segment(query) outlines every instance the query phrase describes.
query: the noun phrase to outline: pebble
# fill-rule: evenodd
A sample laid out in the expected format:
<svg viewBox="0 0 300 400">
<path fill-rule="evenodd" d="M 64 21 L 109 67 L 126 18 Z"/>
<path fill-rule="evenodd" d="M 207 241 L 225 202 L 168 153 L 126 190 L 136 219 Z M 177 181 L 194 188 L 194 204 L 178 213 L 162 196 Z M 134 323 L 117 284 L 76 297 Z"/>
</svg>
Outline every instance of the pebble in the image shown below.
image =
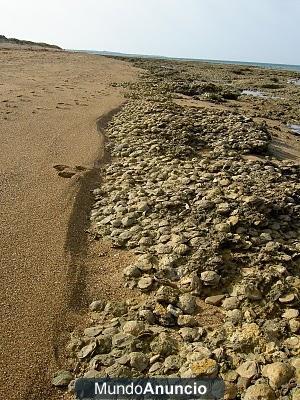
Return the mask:
<svg viewBox="0 0 300 400">
<path fill-rule="evenodd" d="M 198 378 L 201 377 L 210 377 L 212 378 L 217 376 L 218 372 L 218 365 L 216 361 L 212 359 L 208 358 L 204 358 L 204 359 L 192 363 L 190 368 L 194 376 Z"/>
<path fill-rule="evenodd" d="M 208 304 L 216 306 L 220 305 L 225 296 L 226 295 L 216 295 L 207 297 L 206 296 L 205 303 Z"/>
<path fill-rule="evenodd" d="M 258 374 L 258 366 L 256 362 L 252 361 L 246 361 L 237 368 L 236 372 L 243 378 L 251 379 L 252 378 L 256 375 Z"/>
<path fill-rule="evenodd" d="M 133 352 L 129 354 L 130 364 L 130 366 L 140 372 L 144 371 L 148 366 L 149 364 L 149 358 L 144 354 L 140 352 Z"/>
<path fill-rule="evenodd" d="M 184 327 L 179 330 L 179 334 L 181 335 L 184 341 L 188 342 L 192 342 L 196 341 L 200 339 L 204 332 L 203 328 L 196 328 Z"/>
<path fill-rule="evenodd" d="M 97 344 L 94 340 L 93 342 L 92 342 L 85 346 L 77 353 L 77 357 L 80 359 L 83 359 L 87 357 L 93 353 L 96 348 Z"/>
<path fill-rule="evenodd" d="M 149 276 L 146 276 L 139 279 L 138 284 L 138 288 L 143 291 L 149 291 L 153 283 L 153 278 Z"/>
<path fill-rule="evenodd" d="M 227 310 L 231 310 L 238 309 L 240 303 L 237 297 L 228 297 L 230 298 L 226 298 L 222 303 L 222 307 L 226 309 Z"/>
<path fill-rule="evenodd" d="M 105 302 L 101 300 L 96 300 L 98 301 L 94 301 L 89 305 L 89 309 L 92 311 L 103 311 L 105 307 Z"/>
<path fill-rule="evenodd" d="M 219 281 L 220 281 L 220 277 L 216 272 L 212 271 L 206 271 L 202 272 L 200 277 L 204 284 L 210 286 L 214 286 L 218 285 Z"/>
<path fill-rule="evenodd" d="M 186 314 L 194 314 L 196 307 L 196 297 L 189 294 L 184 294 L 179 297 L 178 307 Z"/>
<path fill-rule="evenodd" d="M 288 382 L 293 376 L 294 374 L 294 369 L 291 365 L 281 362 L 274 362 L 274 363 L 264 366 L 262 370 L 262 375 L 267 378 L 268 378 L 270 386 L 274 389 L 277 389 Z"/>
<path fill-rule="evenodd" d="M 56 387 L 65 387 L 69 385 L 69 384 L 73 379 L 73 378 L 72 374 L 68 371 L 67 371 L 61 370 L 63 371 L 58 371 L 55 375 L 52 380 L 52 385 Z"/>
<path fill-rule="evenodd" d="M 123 332 L 126 334 L 130 334 L 134 336 L 138 336 L 145 328 L 144 323 L 140 321 L 132 320 L 134 321 L 127 321 L 123 326 Z"/>
<path fill-rule="evenodd" d="M 259 383 L 260 384 L 255 384 L 250 386 L 246 391 L 245 393 L 244 400 L 276 400 L 276 395 L 272 388 L 268 385 L 267 384 Z"/>
<path fill-rule="evenodd" d="M 295 299 L 295 294 L 293 293 L 289 293 L 291 294 L 288 294 L 279 298 L 279 302 L 283 304 L 287 304 L 292 303 Z"/>
<path fill-rule="evenodd" d="M 178 318 L 177 322 L 179 326 L 189 327 L 193 327 L 197 326 L 197 322 L 195 318 L 193 316 L 187 315 L 179 315 Z"/>
<path fill-rule="evenodd" d="M 282 317 L 289 320 L 296 318 L 299 316 L 299 310 L 295 309 L 288 309 L 283 313 Z"/>
</svg>

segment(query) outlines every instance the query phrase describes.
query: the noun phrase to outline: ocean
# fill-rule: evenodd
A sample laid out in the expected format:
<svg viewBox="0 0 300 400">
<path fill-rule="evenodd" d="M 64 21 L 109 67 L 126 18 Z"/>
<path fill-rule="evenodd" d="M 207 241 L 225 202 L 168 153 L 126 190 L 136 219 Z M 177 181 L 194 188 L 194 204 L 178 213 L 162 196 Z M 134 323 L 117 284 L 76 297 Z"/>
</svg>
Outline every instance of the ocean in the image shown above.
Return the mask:
<svg viewBox="0 0 300 400">
<path fill-rule="evenodd" d="M 279 64 L 269 63 L 249 62 L 241 61 L 219 60 L 202 59 L 182 58 L 176 58 L 160 56 L 133 54 L 121 53 L 105 51 L 85 50 L 78 50 L 81 52 L 87 52 L 87 53 L 103 55 L 111 56 L 128 57 L 149 58 L 165 60 L 189 61 L 198 62 L 196 61 L 215 64 L 239 65 L 261 67 L 259 68 L 277 69 L 295 71 L 300 73 L 300 65 Z"/>
</svg>

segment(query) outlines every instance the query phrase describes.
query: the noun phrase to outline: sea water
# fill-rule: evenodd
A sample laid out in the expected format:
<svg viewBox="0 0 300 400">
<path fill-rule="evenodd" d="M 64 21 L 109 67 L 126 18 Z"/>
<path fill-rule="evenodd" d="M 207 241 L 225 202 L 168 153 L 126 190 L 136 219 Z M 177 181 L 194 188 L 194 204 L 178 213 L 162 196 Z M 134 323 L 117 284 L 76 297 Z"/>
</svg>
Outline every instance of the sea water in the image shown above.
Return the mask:
<svg viewBox="0 0 300 400">
<path fill-rule="evenodd" d="M 300 65 L 281 64 L 271 63 L 264 63 L 256 62 L 223 60 L 204 59 L 188 58 L 181 58 L 150 55 L 130 54 L 105 51 L 85 50 L 80 50 L 83 52 L 102 55 L 115 56 L 130 57 L 145 58 L 149 58 L 165 60 L 194 61 L 194 62 L 198 61 L 207 63 L 236 65 L 251 66 L 272 69 L 279 69 L 286 70 L 295 71 L 300 73 Z"/>
<path fill-rule="evenodd" d="M 289 124 L 288 126 L 291 130 L 294 133 L 300 135 L 300 125 L 294 124 Z"/>
</svg>

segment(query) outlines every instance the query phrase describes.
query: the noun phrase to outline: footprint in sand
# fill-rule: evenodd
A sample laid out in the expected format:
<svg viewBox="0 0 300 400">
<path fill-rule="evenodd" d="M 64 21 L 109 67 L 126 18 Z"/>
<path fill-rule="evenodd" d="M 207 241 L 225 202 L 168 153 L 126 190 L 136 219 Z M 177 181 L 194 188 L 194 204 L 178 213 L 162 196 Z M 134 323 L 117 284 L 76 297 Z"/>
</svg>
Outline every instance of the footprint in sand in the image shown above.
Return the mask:
<svg viewBox="0 0 300 400">
<path fill-rule="evenodd" d="M 58 176 L 65 178 L 70 178 L 78 173 L 78 172 L 87 170 L 86 169 L 86 168 L 82 166 L 75 166 L 75 168 L 70 167 L 66 165 L 59 164 L 55 165 L 52 167 L 58 171 Z"/>
<path fill-rule="evenodd" d="M 70 107 L 68 107 L 64 104 L 65 105 L 58 105 L 57 104 L 56 109 L 63 110 L 70 110 Z"/>
<path fill-rule="evenodd" d="M 58 165 L 55 165 L 52 167 L 58 171 L 63 171 L 65 169 L 69 168 L 69 166 L 60 164 L 56 164 Z"/>
<path fill-rule="evenodd" d="M 79 165 L 76 165 L 75 168 L 77 171 L 85 171 L 88 169 L 84 167 Z"/>
</svg>

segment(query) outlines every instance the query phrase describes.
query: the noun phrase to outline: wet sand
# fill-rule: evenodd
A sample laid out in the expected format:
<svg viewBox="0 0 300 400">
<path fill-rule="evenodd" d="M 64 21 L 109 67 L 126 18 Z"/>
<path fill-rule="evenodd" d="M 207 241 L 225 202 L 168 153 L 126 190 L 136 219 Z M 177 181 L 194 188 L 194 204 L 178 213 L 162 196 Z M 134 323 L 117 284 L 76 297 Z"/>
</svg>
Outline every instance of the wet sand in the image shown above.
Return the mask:
<svg viewBox="0 0 300 400">
<path fill-rule="evenodd" d="M 59 343 L 64 340 L 65 332 L 71 331 L 80 312 L 80 305 L 85 303 L 84 280 L 80 264 L 75 261 L 76 252 L 80 253 L 86 239 L 80 231 L 85 228 L 86 215 L 85 211 L 89 206 L 89 199 L 86 194 L 93 179 L 98 179 L 98 175 L 93 173 L 94 162 L 98 159 L 101 141 L 96 124 L 98 118 L 121 105 L 124 99 L 120 89 L 109 86 L 113 82 L 122 82 L 136 79 L 137 71 L 127 63 L 102 57 L 41 50 L 34 51 L 2 48 L 0 52 L 0 119 L 1 151 L 0 155 L 1 265 L 0 297 L 1 311 L 0 346 L 0 398 L 19 400 L 59 398 L 52 390 L 49 384 L 52 373 L 60 367 Z M 58 164 L 67 166 L 76 174 L 69 179 L 58 175 L 58 170 L 52 167 Z M 80 206 L 82 213 L 79 219 L 76 213 Z M 85 194 L 78 200 L 81 189 Z"/>
</svg>

